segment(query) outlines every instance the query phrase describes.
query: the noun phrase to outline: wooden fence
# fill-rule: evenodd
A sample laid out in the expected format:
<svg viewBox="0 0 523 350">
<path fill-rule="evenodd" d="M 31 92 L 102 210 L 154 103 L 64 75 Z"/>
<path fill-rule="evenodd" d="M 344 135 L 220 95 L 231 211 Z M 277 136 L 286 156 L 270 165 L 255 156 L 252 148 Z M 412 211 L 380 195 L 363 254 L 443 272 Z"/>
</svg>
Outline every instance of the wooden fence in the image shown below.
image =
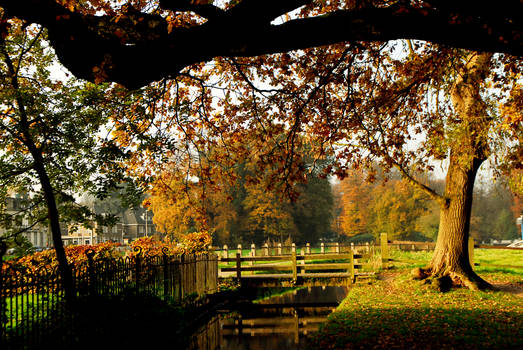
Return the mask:
<svg viewBox="0 0 523 350">
<path fill-rule="evenodd" d="M 394 259 L 390 257 L 390 249 L 398 249 L 404 251 L 432 251 L 435 247 L 435 242 L 397 241 L 389 241 L 386 233 L 382 233 L 378 244 L 373 242 L 361 245 L 332 243 L 322 243 L 318 246 L 313 247 L 308 243 L 298 249 L 295 243 L 286 246 L 281 244 L 270 246 L 265 244 L 259 249 L 252 243 L 249 249 L 244 249 L 242 245 L 238 245 L 236 250 L 230 249 L 226 245 L 221 248 L 213 248 L 219 257 L 220 262 L 219 277 L 233 277 L 240 281 L 247 279 L 276 278 L 290 278 L 295 281 L 302 277 L 347 277 L 353 282 L 358 275 L 368 275 L 358 272 L 375 256 L 381 260 L 381 268 L 388 268 L 392 262 L 420 262 Z M 475 245 L 474 240 L 471 236 L 468 243 L 468 250 L 470 261 L 473 266 L 483 266 L 519 268 L 522 266 L 496 265 L 474 262 L 474 248 L 523 250 L 523 248 L 512 248 L 495 246 Z"/>
<path fill-rule="evenodd" d="M 238 244 L 236 249 L 231 249 L 228 245 L 224 245 L 223 248 L 217 247 L 210 247 L 220 258 L 228 258 L 232 255 L 235 256 L 235 254 L 239 252 L 243 255 L 247 255 L 252 257 L 259 256 L 274 256 L 291 255 L 293 251 L 298 252 L 297 244 L 293 243 L 289 245 L 283 245 L 280 243 L 271 246 L 264 244 L 258 249 L 254 243 L 249 246 L 243 246 L 242 244 Z M 329 253 L 343 253 L 351 251 L 358 252 L 371 252 L 375 246 L 374 242 L 357 245 L 353 243 L 347 244 L 337 243 L 320 243 L 319 245 L 313 246 L 308 242 L 299 249 L 301 255 L 318 253 L 322 254 Z"/>
<path fill-rule="evenodd" d="M 309 244 L 302 248 L 300 254 L 297 254 L 296 246 L 293 242 L 288 251 L 281 245 L 271 249 L 267 246 L 262 247 L 261 254 L 257 254 L 256 247 L 252 244 L 248 256 L 242 256 L 243 250 L 240 245 L 233 258 L 226 246 L 221 252 L 219 274 L 221 278 L 233 277 L 240 282 L 247 279 L 291 279 L 294 283 L 303 278 L 345 278 L 353 283 L 357 275 L 356 270 L 362 269 L 364 265 L 362 260 L 369 260 L 371 256 L 369 245 L 363 248 L 368 253 L 355 253 L 355 249 L 345 248 L 338 244 L 332 245 L 333 252 L 326 252 L 325 246 L 321 246 L 319 252 L 313 252 Z"/>
<path fill-rule="evenodd" d="M 85 263 L 72 266 L 75 290 L 77 297 L 102 296 L 116 296 L 127 290 L 137 294 L 147 294 L 184 303 L 187 297 L 217 292 L 218 278 L 218 260 L 215 254 L 176 257 L 164 255 L 160 256 L 141 256 L 94 261 L 91 254 Z M 65 302 L 65 294 L 57 268 L 47 269 L 43 267 L 34 270 L 3 262 L 0 271 L 0 348 L 22 348 L 38 344 L 44 339 L 48 339 L 58 326 L 73 332 L 76 322 L 72 312 Z M 65 340 L 68 334 L 61 334 Z"/>
</svg>

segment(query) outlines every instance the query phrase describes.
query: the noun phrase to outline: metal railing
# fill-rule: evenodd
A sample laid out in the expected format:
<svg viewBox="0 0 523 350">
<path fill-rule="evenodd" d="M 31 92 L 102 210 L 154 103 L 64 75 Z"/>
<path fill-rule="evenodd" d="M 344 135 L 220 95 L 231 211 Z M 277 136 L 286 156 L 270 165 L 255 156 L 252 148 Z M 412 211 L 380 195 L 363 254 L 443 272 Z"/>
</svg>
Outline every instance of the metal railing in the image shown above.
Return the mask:
<svg viewBox="0 0 523 350">
<path fill-rule="evenodd" d="M 86 262 L 71 266 L 73 273 L 74 285 L 76 297 L 97 296 L 115 296 L 127 291 L 138 294 L 148 294 L 183 304 L 188 297 L 213 293 L 217 290 L 218 280 L 218 260 L 216 255 L 212 254 L 173 256 L 163 254 L 159 256 L 149 256 L 141 254 L 130 257 L 102 260 L 94 260 L 94 251 L 88 251 Z M 66 338 L 70 336 L 62 331 L 67 328 L 74 335 L 76 320 L 72 311 L 66 302 L 64 290 L 58 269 L 41 267 L 33 269 L 3 262 L 0 271 L 0 349 L 7 349 L 27 348 L 29 344 L 38 344 L 42 340 L 54 336 Z M 59 333 L 57 327 L 61 328 Z"/>
</svg>

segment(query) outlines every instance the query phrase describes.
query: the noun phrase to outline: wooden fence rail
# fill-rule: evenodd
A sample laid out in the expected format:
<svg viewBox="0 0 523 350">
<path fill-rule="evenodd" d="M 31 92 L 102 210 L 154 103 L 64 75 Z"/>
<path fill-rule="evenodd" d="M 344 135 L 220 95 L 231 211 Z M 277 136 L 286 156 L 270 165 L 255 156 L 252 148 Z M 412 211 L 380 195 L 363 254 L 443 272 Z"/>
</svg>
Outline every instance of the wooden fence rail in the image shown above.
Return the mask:
<svg viewBox="0 0 523 350">
<path fill-rule="evenodd" d="M 226 245 L 221 248 L 212 248 L 219 255 L 220 265 L 227 264 L 227 266 L 221 266 L 218 273 L 221 278 L 234 277 L 239 280 L 262 278 L 291 278 L 295 281 L 301 277 L 349 277 L 353 282 L 358 274 L 356 270 L 362 269 L 364 265 L 358 260 L 369 260 L 378 253 L 381 260 L 381 268 L 388 268 L 391 262 L 410 262 L 405 260 L 399 261 L 390 258 L 390 250 L 395 249 L 411 251 L 433 250 L 436 242 L 425 242 L 388 240 L 387 233 L 382 233 L 377 244 L 373 242 L 361 245 L 333 243 L 322 243 L 314 248 L 308 242 L 298 250 L 296 244 L 286 245 L 279 244 L 272 246 L 265 244 L 259 249 L 252 243 L 247 250 L 241 244 L 235 249 L 231 249 Z M 474 261 L 474 248 L 523 250 L 523 248 L 512 248 L 495 246 L 475 245 L 472 236 L 468 243 L 468 252 L 470 261 L 473 266 L 486 266 L 516 268 L 521 268 L 521 266 L 498 265 L 480 264 Z"/>
<path fill-rule="evenodd" d="M 355 254 L 352 250 L 347 253 L 333 253 L 303 254 L 297 255 L 295 251 L 288 255 L 258 256 L 242 256 L 241 252 L 237 252 L 235 257 L 220 258 L 220 263 L 232 263 L 233 266 L 220 267 L 219 272 L 219 277 L 234 277 L 239 281 L 247 279 L 290 278 L 295 282 L 300 278 L 349 278 L 351 282 L 354 282 L 356 277 L 356 270 L 363 268 L 364 264 L 360 263 L 359 260 L 368 260 L 372 256 L 369 254 Z"/>
</svg>

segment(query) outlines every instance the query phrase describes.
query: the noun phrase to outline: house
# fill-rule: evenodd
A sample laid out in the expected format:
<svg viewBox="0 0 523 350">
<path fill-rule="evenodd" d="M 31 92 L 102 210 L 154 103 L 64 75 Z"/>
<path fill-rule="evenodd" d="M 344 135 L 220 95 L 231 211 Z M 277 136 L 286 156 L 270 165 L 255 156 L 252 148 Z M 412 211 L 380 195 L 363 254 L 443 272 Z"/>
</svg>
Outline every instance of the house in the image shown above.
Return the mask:
<svg viewBox="0 0 523 350">
<path fill-rule="evenodd" d="M 14 194 L 6 198 L 6 201 L 4 209 L 4 213 L 10 215 L 13 221 L 17 221 L 13 224 L 12 222 L 12 228 L 18 231 L 22 231 L 21 235 L 27 238 L 33 246 L 38 248 L 49 247 L 53 246 L 52 240 L 47 225 L 39 224 L 30 227 L 30 222 L 28 218 L 21 215 L 25 213 L 31 215 L 27 213 L 30 200 L 28 196 L 18 194 Z M 67 232 L 67 226 L 61 223 L 62 234 Z M 0 235 L 3 235 L 7 233 L 6 229 L 0 226 Z"/>
<path fill-rule="evenodd" d="M 94 224 L 93 228 L 87 228 L 81 225 L 70 224 L 68 228 L 68 235 L 62 235 L 62 239 L 65 245 L 80 245 L 96 243 L 97 241 L 96 228 L 96 224 Z"/>
<path fill-rule="evenodd" d="M 106 242 L 109 241 L 127 244 L 140 237 L 153 235 L 157 233 L 155 226 L 152 221 L 152 213 L 141 207 L 126 210 L 116 215 L 118 220 L 114 226 L 100 226 L 93 222 L 93 228 L 86 228 L 82 226 L 78 226 L 73 230 L 70 226 L 69 235 L 62 237 L 66 245 L 75 244 L 86 244 Z"/>
</svg>

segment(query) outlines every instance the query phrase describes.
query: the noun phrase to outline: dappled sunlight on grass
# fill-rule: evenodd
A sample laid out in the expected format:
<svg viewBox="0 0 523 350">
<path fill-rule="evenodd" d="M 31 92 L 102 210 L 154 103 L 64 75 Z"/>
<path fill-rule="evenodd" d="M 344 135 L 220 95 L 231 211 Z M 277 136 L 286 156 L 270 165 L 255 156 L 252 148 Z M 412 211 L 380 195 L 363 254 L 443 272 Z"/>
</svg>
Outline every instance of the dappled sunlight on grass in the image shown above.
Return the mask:
<svg viewBox="0 0 523 350">
<path fill-rule="evenodd" d="M 392 278 L 357 285 L 338 308 L 330 317 L 320 333 L 311 340 L 311 349 L 339 348 L 343 349 L 362 348 L 374 348 L 471 349 L 484 348 L 495 349 L 523 349 L 523 299 L 512 294 L 498 291 L 474 292 L 464 288 L 456 288 L 447 293 L 436 292 L 423 282 L 411 280 L 407 270 L 403 270 Z M 512 280 L 523 284 L 523 273 Z M 493 279 L 504 279 L 498 274 L 490 274 Z"/>
</svg>

